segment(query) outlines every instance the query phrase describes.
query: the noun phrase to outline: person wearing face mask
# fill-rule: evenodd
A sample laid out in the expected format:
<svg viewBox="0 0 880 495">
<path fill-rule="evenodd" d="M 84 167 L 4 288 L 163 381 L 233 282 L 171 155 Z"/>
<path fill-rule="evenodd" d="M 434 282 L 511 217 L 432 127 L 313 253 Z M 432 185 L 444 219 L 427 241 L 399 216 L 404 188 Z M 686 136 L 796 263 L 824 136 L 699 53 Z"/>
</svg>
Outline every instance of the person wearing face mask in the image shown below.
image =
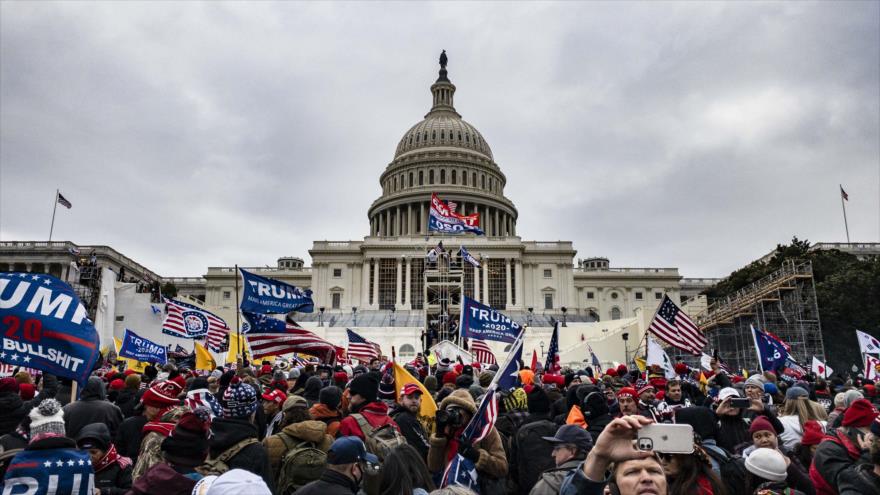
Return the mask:
<svg viewBox="0 0 880 495">
<path fill-rule="evenodd" d="M 332 443 L 327 456 L 327 465 L 320 479 L 309 483 L 297 491 L 297 495 L 352 495 L 357 494 L 364 476 L 365 471 L 373 466 L 378 466 L 380 460 L 374 455 L 367 452 L 364 443 L 356 436 L 342 436 Z"/>
</svg>

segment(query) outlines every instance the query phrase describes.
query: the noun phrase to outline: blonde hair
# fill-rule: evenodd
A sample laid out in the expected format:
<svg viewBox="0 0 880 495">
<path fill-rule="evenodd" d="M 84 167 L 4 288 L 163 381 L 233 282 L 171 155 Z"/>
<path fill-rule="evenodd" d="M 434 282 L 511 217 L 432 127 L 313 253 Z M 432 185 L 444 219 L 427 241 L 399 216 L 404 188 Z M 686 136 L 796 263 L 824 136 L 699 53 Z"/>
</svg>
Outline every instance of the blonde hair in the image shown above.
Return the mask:
<svg viewBox="0 0 880 495">
<path fill-rule="evenodd" d="M 797 416 L 802 428 L 804 423 L 811 420 L 822 421 L 827 420 L 827 413 L 821 405 L 810 400 L 806 397 L 798 397 L 800 398 L 786 400 L 782 407 L 780 414 L 784 416 Z"/>
</svg>

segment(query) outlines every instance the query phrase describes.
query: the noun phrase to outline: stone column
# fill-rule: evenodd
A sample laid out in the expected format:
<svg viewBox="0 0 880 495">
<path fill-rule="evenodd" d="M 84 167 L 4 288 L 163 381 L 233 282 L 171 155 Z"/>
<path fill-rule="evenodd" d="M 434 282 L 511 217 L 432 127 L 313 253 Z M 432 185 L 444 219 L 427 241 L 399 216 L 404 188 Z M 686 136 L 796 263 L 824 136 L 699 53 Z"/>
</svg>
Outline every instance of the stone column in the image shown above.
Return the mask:
<svg viewBox="0 0 880 495">
<path fill-rule="evenodd" d="M 516 259 L 514 268 L 515 270 L 516 290 L 517 298 L 517 302 L 516 306 L 523 308 L 525 307 L 525 285 L 523 277 L 522 260 L 520 259 Z"/>
<path fill-rule="evenodd" d="M 476 301 L 482 301 L 480 296 L 481 292 L 480 279 L 480 268 L 473 266 L 474 278 L 474 289 L 473 296 Z"/>
<path fill-rule="evenodd" d="M 374 265 L 373 282 L 373 300 L 372 309 L 378 309 L 379 303 L 379 267 L 381 259 L 379 258 L 373 258 Z"/>
<path fill-rule="evenodd" d="M 501 235 L 501 226 L 499 222 L 499 211 L 496 207 L 494 210 L 494 221 L 493 226 L 494 224 L 495 235 L 497 236 Z"/>
<path fill-rule="evenodd" d="M 410 202 L 407 206 L 407 228 L 406 235 L 413 235 L 413 227 L 414 223 L 412 218 L 413 214 L 412 205 Z"/>
<path fill-rule="evenodd" d="M 369 294 L 370 260 L 369 258 L 365 258 L 362 264 L 361 281 L 362 289 L 360 295 L 360 301 L 353 301 L 353 306 L 364 307 L 368 307 L 369 303 Z"/>
<path fill-rule="evenodd" d="M 402 279 L 402 258 L 397 258 L 396 281 L 397 292 L 396 297 L 396 309 L 401 309 L 403 302 Z"/>
<path fill-rule="evenodd" d="M 482 264 L 483 271 L 482 276 L 482 285 L 481 302 L 484 304 L 489 304 L 488 276 L 488 258 L 484 258 Z"/>
<path fill-rule="evenodd" d="M 424 234 L 426 227 L 427 221 L 425 215 L 425 206 L 424 202 L 420 202 L 420 213 L 418 231 L 419 234 Z"/>
<path fill-rule="evenodd" d="M 505 259 L 506 284 L 506 299 L 505 303 L 508 308 L 512 303 L 511 268 L 511 264 L 510 259 Z"/>
<path fill-rule="evenodd" d="M 404 305 L 403 309 L 410 310 L 412 309 L 412 281 L 411 258 L 407 256 L 405 268 L 406 272 L 405 276 L 406 292 L 406 297 L 403 304 Z"/>
</svg>

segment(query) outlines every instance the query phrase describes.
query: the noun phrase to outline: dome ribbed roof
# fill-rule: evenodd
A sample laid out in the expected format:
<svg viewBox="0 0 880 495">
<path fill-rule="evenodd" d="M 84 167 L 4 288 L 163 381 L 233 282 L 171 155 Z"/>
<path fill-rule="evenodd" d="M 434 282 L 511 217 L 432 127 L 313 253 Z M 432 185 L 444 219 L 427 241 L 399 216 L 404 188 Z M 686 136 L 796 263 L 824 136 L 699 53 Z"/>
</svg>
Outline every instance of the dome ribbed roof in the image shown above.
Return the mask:
<svg viewBox="0 0 880 495">
<path fill-rule="evenodd" d="M 453 113 L 447 112 L 429 114 L 425 119 L 411 127 L 404 135 L 396 148 L 395 159 L 405 153 L 415 150 L 442 147 L 450 147 L 461 148 L 485 155 L 488 159 L 493 160 L 491 148 L 477 129 Z"/>
</svg>

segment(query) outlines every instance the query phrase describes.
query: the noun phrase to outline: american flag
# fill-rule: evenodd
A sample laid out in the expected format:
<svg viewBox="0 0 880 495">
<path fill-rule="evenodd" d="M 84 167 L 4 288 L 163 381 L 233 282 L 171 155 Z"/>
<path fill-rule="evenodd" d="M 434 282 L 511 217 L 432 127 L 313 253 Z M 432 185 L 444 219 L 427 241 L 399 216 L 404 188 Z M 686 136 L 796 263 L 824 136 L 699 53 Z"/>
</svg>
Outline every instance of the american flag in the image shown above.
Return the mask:
<svg viewBox="0 0 880 495">
<path fill-rule="evenodd" d="M 165 298 L 167 315 L 163 323 L 162 332 L 175 337 L 197 339 L 206 338 L 207 347 L 216 352 L 221 352 L 225 340 L 230 330 L 225 321 L 212 313 L 192 305 L 175 300 Z"/>
<path fill-rule="evenodd" d="M 331 361 L 336 354 L 336 347 L 331 343 L 291 321 L 284 321 L 262 314 L 243 312 L 244 317 L 251 323 L 251 329 L 245 336 L 250 348 L 253 359 L 258 359 L 268 356 L 298 353 L 316 356 L 327 362 Z"/>
<path fill-rule="evenodd" d="M 498 408 L 495 393 L 496 387 L 490 386 L 487 391 L 475 415 L 462 433 L 462 438 L 470 442 L 477 442 L 485 438 L 493 428 L 498 416 Z"/>
<path fill-rule="evenodd" d="M 353 358 L 369 362 L 372 358 L 381 358 L 381 349 L 379 345 L 373 342 L 368 341 L 361 336 L 350 329 L 346 329 L 348 337 L 348 349 L 347 354 L 349 358 Z"/>
<path fill-rule="evenodd" d="M 556 322 L 550 343 L 544 368 L 544 372 L 553 374 L 558 372 L 562 368 L 559 364 L 560 360 L 559 343 L 559 322 Z"/>
<path fill-rule="evenodd" d="M 490 348 L 485 341 L 477 339 L 472 339 L 470 345 L 470 350 L 476 361 L 482 364 L 490 365 L 497 364 L 496 359 Z"/>
<path fill-rule="evenodd" d="M 57 202 L 63 206 L 64 206 L 69 209 L 73 206 L 72 205 L 71 202 L 64 197 L 59 191 L 57 194 Z"/>
<path fill-rule="evenodd" d="M 600 361 L 590 345 L 588 343 L 588 349 L 591 356 L 592 365 L 595 367 L 595 371 L 597 372 L 601 372 L 601 365 Z"/>
<path fill-rule="evenodd" d="M 707 339 L 692 320 L 665 295 L 663 300 L 649 326 L 649 331 L 669 345 L 694 355 L 700 355 L 702 350 L 707 344 Z"/>
</svg>

